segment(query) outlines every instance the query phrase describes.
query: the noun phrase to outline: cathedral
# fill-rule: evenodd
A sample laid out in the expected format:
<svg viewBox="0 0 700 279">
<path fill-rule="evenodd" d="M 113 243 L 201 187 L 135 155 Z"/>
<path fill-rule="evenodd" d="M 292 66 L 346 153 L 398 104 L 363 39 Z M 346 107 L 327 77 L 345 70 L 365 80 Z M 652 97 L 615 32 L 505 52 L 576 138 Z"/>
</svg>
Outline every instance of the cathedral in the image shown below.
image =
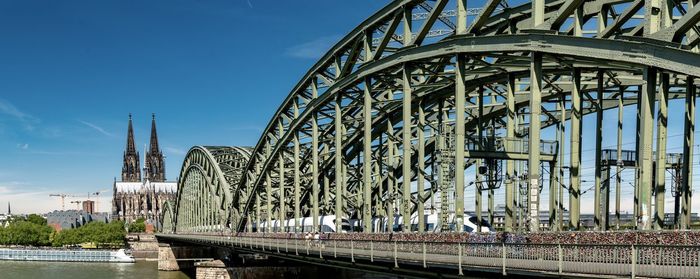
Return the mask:
<svg viewBox="0 0 700 279">
<path fill-rule="evenodd" d="M 166 182 L 164 157 L 159 147 L 156 129 L 155 114 L 152 119 L 150 142 L 150 147 L 146 154 L 142 178 L 140 164 L 140 155 L 135 146 L 131 113 L 129 116 L 126 150 L 123 155 L 123 164 L 120 181 L 115 180 L 113 188 L 112 219 L 130 222 L 139 218 L 145 218 L 147 222 L 156 225 L 160 224 L 164 204 L 167 200 L 173 202 L 176 196 L 177 182 Z"/>
</svg>

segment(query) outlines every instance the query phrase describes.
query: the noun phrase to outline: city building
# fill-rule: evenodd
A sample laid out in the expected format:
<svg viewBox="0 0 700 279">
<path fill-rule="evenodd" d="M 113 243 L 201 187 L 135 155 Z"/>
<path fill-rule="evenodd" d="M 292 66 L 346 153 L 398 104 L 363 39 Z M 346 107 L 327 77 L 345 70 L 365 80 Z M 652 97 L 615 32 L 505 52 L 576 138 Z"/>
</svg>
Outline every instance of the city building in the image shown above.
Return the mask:
<svg viewBox="0 0 700 279">
<path fill-rule="evenodd" d="M 64 229 L 70 229 L 77 228 L 86 224 L 90 222 L 101 222 L 106 223 L 110 220 L 107 213 L 89 213 L 85 211 L 81 210 L 56 210 L 51 212 L 46 215 L 47 220 L 47 224 L 53 228 L 57 231 L 60 231 Z"/>
<path fill-rule="evenodd" d="M 177 183 L 166 181 L 164 156 L 158 145 L 155 116 L 152 119 L 150 142 L 150 147 L 145 157 L 143 179 L 139 168 L 140 160 L 140 155 L 136 148 L 132 123 L 132 117 L 130 113 L 129 118 L 126 149 L 123 155 L 123 165 L 120 182 L 115 179 L 113 189 L 112 214 L 113 219 L 130 222 L 139 218 L 144 218 L 150 223 L 158 224 L 164 203 L 176 199 Z"/>
<path fill-rule="evenodd" d="M 95 205 L 95 201 L 89 200 L 87 200 L 82 202 L 83 211 L 88 212 L 86 213 L 92 214 L 94 213 Z"/>
</svg>

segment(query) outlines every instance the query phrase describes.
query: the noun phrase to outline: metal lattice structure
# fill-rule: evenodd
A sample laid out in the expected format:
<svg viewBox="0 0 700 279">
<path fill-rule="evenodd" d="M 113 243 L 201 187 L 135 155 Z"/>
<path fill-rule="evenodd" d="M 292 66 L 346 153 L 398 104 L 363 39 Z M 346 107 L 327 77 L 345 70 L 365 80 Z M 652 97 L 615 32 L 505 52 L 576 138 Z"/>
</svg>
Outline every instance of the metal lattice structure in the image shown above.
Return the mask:
<svg viewBox="0 0 700 279">
<path fill-rule="evenodd" d="M 250 149 L 239 147 L 207 146 L 195 146 L 186 154 L 178 181 L 178 194 L 174 205 L 168 204 L 163 217 L 163 232 L 194 233 L 208 232 L 213 233 L 230 232 L 230 218 L 237 218 L 238 214 L 235 207 L 231 206 L 231 197 L 240 180 L 243 169 L 250 156 Z"/>
<path fill-rule="evenodd" d="M 319 215 L 335 215 L 338 231 L 343 217 L 359 220 L 365 232 L 373 231 L 372 218 L 386 217 L 389 229 L 395 226 L 394 215 L 407 225 L 412 215 L 424 216 L 430 201 L 450 184 L 454 186 L 454 197 L 450 197 L 458 224 L 464 217 L 465 188 L 474 189 L 477 207 L 481 208 L 481 192 L 487 191 L 492 216 L 494 191 L 505 191 L 506 203 L 505 229 L 514 230 L 518 215 L 533 230 L 539 229 L 538 221 L 541 187 L 548 187 L 553 229 L 562 229 L 562 192 L 568 188 L 570 228 L 579 228 L 582 120 L 584 114 L 596 114 L 596 131 L 585 135 L 596 140 L 596 228 L 607 228 L 607 213 L 601 212 L 601 204 L 609 202 L 609 187 L 601 190 L 601 127 L 603 111 L 636 104 L 638 116 L 636 211 L 639 228 L 651 228 L 654 214 L 664 216 L 663 207 L 652 209 L 652 192 L 665 191 L 663 166 L 654 170 L 653 161 L 665 162 L 667 104 L 669 99 L 686 99 L 684 167 L 682 173 L 682 227 L 689 226 L 692 167 L 696 80 L 700 75 L 699 34 L 700 5 L 691 1 L 627 0 L 538 0 L 523 2 L 488 0 L 480 9 L 467 9 L 465 0 L 396 0 L 365 20 L 330 49 L 299 81 L 273 116 L 236 179 L 227 180 L 207 148 L 193 148 L 184 164 L 176 212 L 178 232 L 183 224 L 183 210 L 193 210 L 194 217 L 201 214 L 196 207 L 183 207 L 192 197 L 206 192 L 188 192 L 189 187 L 206 187 L 217 199 L 210 203 L 215 220 L 205 223 L 224 226 L 220 218 L 230 210 L 230 222 L 236 231 L 253 230 L 254 224 L 311 216 L 317 229 Z M 561 185 L 563 162 L 569 162 L 570 185 Z M 527 203 L 516 208 L 518 187 L 524 187 Z M 541 129 L 555 127 L 555 138 L 541 139 Z M 465 169 L 476 168 L 474 183 L 465 183 Z M 659 144 L 654 155 L 652 144 L 656 124 Z M 213 172 L 186 166 L 208 163 Z M 440 129 L 449 129 L 452 138 L 446 143 Z M 565 143 L 564 123 L 569 121 L 571 128 Z M 551 173 L 545 178 L 540 169 L 547 164 Z M 423 217 L 418 219 L 417 231 L 424 230 Z M 657 102 L 660 122 L 653 123 Z M 657 204 L 663 204 L 663 195 L 656 195 Z M 506 166 L 500 175 L 499 162 Z M 403 231 L 412 230 L 411 226 L 402 226 Z M 194 164 L 200 153 L 202 162 Z"/>
</svg>

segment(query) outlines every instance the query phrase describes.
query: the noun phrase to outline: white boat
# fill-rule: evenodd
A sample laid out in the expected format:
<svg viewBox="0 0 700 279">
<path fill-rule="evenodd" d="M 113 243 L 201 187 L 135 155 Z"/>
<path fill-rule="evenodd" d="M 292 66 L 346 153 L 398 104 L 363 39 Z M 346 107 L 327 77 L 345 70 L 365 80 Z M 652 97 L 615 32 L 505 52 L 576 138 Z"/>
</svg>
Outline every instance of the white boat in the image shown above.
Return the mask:
<svg viewBox="0 0 700 279">
<path fill-rule="evenodd" d="M 0 260 L 23 261 L 46 261 L 69 262 L 100 262 L 123 263 L 131 263 L 135 262 L 134 258 L 125 251 L 125 249 L 113 250 L 76 250 L 54 249 L 0 249 Z"/>
</svg>

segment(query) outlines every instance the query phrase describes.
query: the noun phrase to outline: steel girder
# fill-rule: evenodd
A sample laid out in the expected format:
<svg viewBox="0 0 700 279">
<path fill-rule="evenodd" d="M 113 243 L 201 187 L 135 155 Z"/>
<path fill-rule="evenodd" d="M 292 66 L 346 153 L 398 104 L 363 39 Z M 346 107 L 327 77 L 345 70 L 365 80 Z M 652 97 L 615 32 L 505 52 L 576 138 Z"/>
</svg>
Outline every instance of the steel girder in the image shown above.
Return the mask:
<svg viewBox="0 0 700 279">
<path fill-rule="evenodd" d="M 164 233 L 174 233 L 175 231 L 175 224 L 174 222 L 175 218 L 173 208 L 171 201 L 166 201 L 163 206 L 163 211 L 162 222 L 160 231 Z"/>
<path fill-rule="evenodd" d="M 546 1 L 533 13 L 529 2 L 491 14 L 500 1 L 489 1 L 472 25 L 465 27 L 467 16 L 461 1 L 394 1 L 364 22 L 340 41 L 310 69 L 281 105 L 253 151 L 231 200 L 240 217 L 232 223 L 240 230 L 266 215 L 267 220 L 331 214 L 367 218 L 400 214 L 405 218 L 415 213 L 436 190 L 435 147 L 439 123 L 454 127 L 454 122 L 465 124 L 465 143 L 458 142 L 458 150 L 465 150 L 469 159 L 469 141 L 482 142 L 475 133 L 486 125 L 496 130 L 506 130 L 508 118 L 505 111 L 529 112 L 532 74 L 541 77 L 542 129 L 571 117 L 571 106 L 563 109 L 565 116 L 548 106 L 558 98 L 570 103 L 573 92 L 582 93 L 582 114 L 595 112 L 599 109 L 617 108 L 617 93 L 624 89 L 630 94 L 638 94 L 646 81 L 644 74 L 647 68 L 673 76 L 671 87 L 683 89 L 688 81 L 700 75 L 700 59 L 697 53 L 697 8 L 686 10 L 682 4 L 661 7 L 664 13 L 645 14 L 641 1 Z M 527 140 L 530 135 L 529 121 L 512 126 L 517 137 Z M 457 117 L 455 93 L 464 90 L 465 106 L 463 118 Z M 427 180 L 432 187 L 425 193 L 411 188 L 409 184 Z M 427 36 L 431 31 L 446 28 L 453 28 L 453 33 L 442 36 Z M 428 10 L 426 18 L 419 22 L 409 15 L 420 9 Z M 445 8 L 457 6 L 454 18 L 438 17 Z M 513 108 L 508 108 L 505 91 L 515 90 Z M 595 72 L 604 72 L 605 82 L 599 87 Z M 577 86 L 572 71 L 582 73 L 582 81 Z M 682 98 L 687 89 L 670 94 L 669 98 Z M 599 102 L 590 96 L 591 92 L 602 95 Z M 530 162 L 538 164 L 541 158 L 529 158 Z M 637 103 L 637 97 L 623 103 Z M 592 24 L 596 30 L 583 30 Z M 531 62 L 540 65 L 535 72 Z M 598 22 L 587 24 L 594 17 Z M 417 164 L 431 167 L 415 168 Z"/>
<path fill-rule="evenodd" d="M 189 150 L 183 163 L 178 181 L 178 191 L 173 207 L 165 211 L 163 231 L 168 230 L 174 232 L 222 232 L 231 230 L 231 219 L 238 219 L 238 213 L 232 205 L 231 197 L 243 173 L 243 169 L 250 157 L 250 148 L 240 147 L 206 146 L 195 146 Z"/>
</svg>

